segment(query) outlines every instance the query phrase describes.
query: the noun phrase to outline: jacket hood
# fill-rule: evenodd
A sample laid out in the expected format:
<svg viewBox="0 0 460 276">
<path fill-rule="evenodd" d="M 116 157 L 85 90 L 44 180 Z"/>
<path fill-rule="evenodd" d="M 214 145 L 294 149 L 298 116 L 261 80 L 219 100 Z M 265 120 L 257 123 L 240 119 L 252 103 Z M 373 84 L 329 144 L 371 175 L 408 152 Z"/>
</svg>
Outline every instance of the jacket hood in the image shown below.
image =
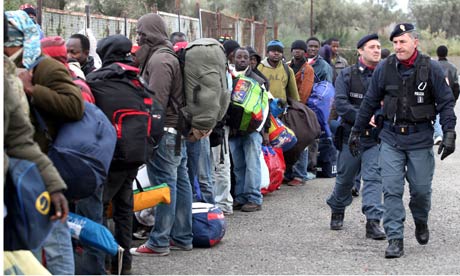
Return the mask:
<svg viewBox="0 0 460 276">
<path fill-rule="evenodd" d="M 153 47 L 160 45 L 168 45 L 168 37 L 166 29 L 166 25 L 163 19 L 158 14 L 150 13 L 143 16 L 138 20 L 137 27 L 137 31 L 146 35 L 145 42 L 148 46 Z"/>
<path fill-rule="evenodd" d="M 105 66 L 114 62 L 127 61 L 132 61 L 130 54 L 132 46 L 132 42 L 127 38 L 123 35 L 112 35 L 103 39 L 98 42 L 96 52 L 100 57 L 102 61 L 104 67 Z"/>
</svg>

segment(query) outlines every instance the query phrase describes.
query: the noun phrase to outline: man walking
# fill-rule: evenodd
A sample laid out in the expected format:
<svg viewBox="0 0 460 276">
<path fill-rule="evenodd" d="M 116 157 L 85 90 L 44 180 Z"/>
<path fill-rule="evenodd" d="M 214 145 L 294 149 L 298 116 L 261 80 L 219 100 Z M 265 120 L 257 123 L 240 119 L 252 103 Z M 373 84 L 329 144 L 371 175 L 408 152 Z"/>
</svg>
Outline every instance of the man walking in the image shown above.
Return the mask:
<svg viewBox="0 0 460 276">
<path fill-rule="evenodd" d="M 327 200 L 327 204 L 331 207 L 332 214 L 330 226 L 331 230 L 342 230 L 345 208 L 352 203 L 352 188 L 355 181 L 355 176 L 360 169 L 364 182 L 362 204 L 362 211 L 365 215 L 367 220 L 366 227 L 366 237 L 378 240 L 386 238 L 380 223 L 383 214 L 382 199 L 382 186 L 378 161 L 379 151 L 376 137 L 374 136 L 375 130 L 374 116 L 361 134 L 362 145 L 361 149 L 362 155 L 358 158 L 353 157 L 350 152 L 347 143 L 351 128 L 355 121 L 360 105 L 369 85 L 374 69 L 380 60 L 380 44 L 377 34 L 371 34 L 361 38 L 357 44 L 359 59 L 356 64 L 341 71 L 335 83 L 336 92 L 335 99 L 337 106 L 337 112 L 341 119 L 341 124 L 336 132 L 336 145 L 339 152 L 337 165 L 338 169 L 334 190 Z"/>
<path fill-rule="evenodd" d="M 432 122 L 435 118 L 436 113 L 440 113 L 440 119 L 444 132 L 444 136 L 438 151 L 442 160 L 455 151 L 455 134 L 456 117 L 453 109 L 455 100 L 446 82 L 444 73 L 439 63 L 420 53 L 417 49 L 419 41 L 413 25 L 409 23 L 397 24 L 390 36 L 395 53 L 377 66 L 351 132 L 349 143 L 351 153 L 356 157 L 360 152 L 360 136 L 374 113 L 380 106 L 383 99 L 383 128 L 379 136 L 381 140 L 379 161 L 384 193 L 384 212 L 383 223 L 389 244 L 385 252 L 385 258 L 400 258 L 404 253 L 403 239 L 404 235 L 405 210 L 403 203 L 404 183 L 406 178 L 409 184 L 410 196 L 409 206 L 415 223 L 415 237 L 419 244 L 426 245 L 429 240 L 428 217 L 431 206 L 431 185 L 434 172 L 433 135 L 433 129 Z"/>
</svg>

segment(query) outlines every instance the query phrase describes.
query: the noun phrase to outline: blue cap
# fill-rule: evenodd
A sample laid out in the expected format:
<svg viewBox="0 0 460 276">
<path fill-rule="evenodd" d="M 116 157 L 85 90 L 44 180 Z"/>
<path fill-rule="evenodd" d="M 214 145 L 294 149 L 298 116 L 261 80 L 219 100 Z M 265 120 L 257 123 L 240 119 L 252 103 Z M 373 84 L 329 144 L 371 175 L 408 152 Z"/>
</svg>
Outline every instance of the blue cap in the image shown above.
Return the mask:
<svg viewBox="0 0 460 276">
<path fill-rule="evenodd" d="M 282 42 L 278 40 L 273 40 L 269 42 L 268 41 L 267 47 L 267 51 L 275 50 L 281 52 L 283 52 L 284 46 Z"/>
<path fill-rule="evenodd" d="M 402 23 L 396 25 L 390 36 L 390 41 L 393 41 L 393 38 L 401 35 L 408 32 L 414 31 L 415 29 L 414 25 L 410 23 Z"/>
<path fill-rule="evenodd" d="M 364 44 L 371 40 L 378 40 L 379 38 L 377 34 L 375 32 L 374 34 L 370 34 L 363 37 L 358 41 L 357 45 L 357 49 L 358 49 L 364 46 Z"/>
</svg>

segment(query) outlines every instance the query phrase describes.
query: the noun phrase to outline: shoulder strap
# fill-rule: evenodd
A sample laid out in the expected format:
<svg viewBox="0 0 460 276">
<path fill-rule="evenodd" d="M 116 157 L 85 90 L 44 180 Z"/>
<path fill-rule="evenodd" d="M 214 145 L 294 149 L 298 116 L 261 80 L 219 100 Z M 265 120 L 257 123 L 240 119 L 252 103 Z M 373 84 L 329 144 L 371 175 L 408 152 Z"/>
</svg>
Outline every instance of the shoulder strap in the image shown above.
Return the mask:
<svg viewBox="0 0 460 276">
<path fill-rule="evenodd" d="M 290 78 L 290 74 L 289 67 L 286 63 L 282 61 L 283 66 L 287 75 L 287 80 L 286 89 L 289 84 Z"/>
</svg>

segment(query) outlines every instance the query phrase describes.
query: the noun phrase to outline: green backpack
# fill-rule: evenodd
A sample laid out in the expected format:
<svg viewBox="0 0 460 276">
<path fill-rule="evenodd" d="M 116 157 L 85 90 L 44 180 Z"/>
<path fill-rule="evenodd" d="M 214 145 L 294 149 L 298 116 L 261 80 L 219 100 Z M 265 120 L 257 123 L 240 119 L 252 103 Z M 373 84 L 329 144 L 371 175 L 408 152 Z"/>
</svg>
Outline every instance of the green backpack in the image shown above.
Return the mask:
<svg viewBox="0 0 460 276">
<path fill-rule="evenodd" d="M 239 76 L 233 80 L 233 90 L 231 94 L 231 101 L 227 113 L 229 117 L 227 123 L 231 128 L 246 132 L 260 131 L 261 127 L 268 112 L 268 95 L 255 79 L 244 76 Z"/>
</svg>

